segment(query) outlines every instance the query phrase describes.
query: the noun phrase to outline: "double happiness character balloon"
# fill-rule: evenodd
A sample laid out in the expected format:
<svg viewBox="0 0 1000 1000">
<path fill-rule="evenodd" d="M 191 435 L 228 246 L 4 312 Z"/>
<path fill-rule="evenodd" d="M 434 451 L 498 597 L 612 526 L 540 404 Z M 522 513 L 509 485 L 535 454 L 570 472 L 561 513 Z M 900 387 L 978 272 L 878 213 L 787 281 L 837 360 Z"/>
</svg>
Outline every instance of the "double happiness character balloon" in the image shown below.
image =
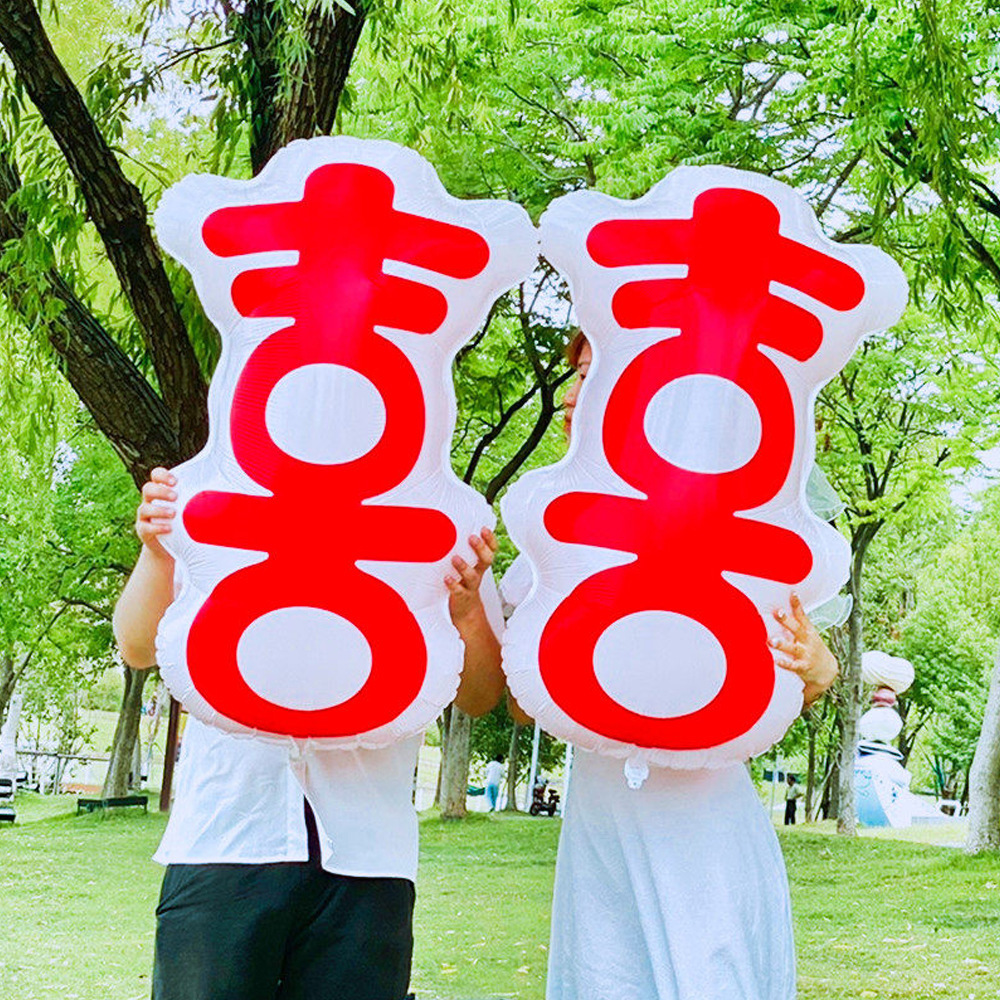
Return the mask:
<svg viewBox="0 0 1000 1000">
<path fill-rule="evenodd" d="M 641 199 L 629 203 L 591 192 L 570 194 L 553 203 L 541 220 L 542 253 L 566 274 L 594 357 L 575 415 L 569 453 L 557 465 L 525 475 L 509 492 L 502 508 L 511 536 L 533 565 L 534 588 L 510 620 L 503 653 L 512 694 L 547 730 L 584 747 L 633 758 L 625 769 L 639 780 L 648 764 L 691 768 L 716 765 L 762 752 L 782 735 L 801 709 L 802 681 L 775 666 L 766 641 L 772 611 L 797 590 L 807 609 L 827 601 L 848 577 L 847 541 L 808 511 L 804 492 L 814 450 L 813 403 L 818 389 L 842 367 L 864 333 L 891 325 L 905 306 L 908 287 L 897 265 L 876 248 L 837 245 L 824 238 L 808 205 L 793 190 L 760 175 L 710 167 L 677 169 Z"/>
<path fill-rule="evenodd" d="M 177 560 L 180 589 L 157 634 L 158 659 L 171 690 L 195 716 L 234 732 L 317 740 L 328 746 L 384 745 L 425 728 L 456 693 L 463 646 L 449 618 L 444 580 L 455 546 L 474 559 L 464 540 L 493 519 L 485 502 L 452 474 L 448 455 L 456 408 L 450 374 L 452 359 L 498 295 L 532 270 L 538 241 L 525 211 L 507 202 L 457 200 L 446 193 L 431 166 L 415 153 L 388 142 L 321 138 L 290 144 L 250 182 L 207 176 L 189 177 L 167 192 L 155 218 L 162 245 L 189 269 L 206 312 L 222 334 L 223 353 L 209 393 L 210 439 L 201 454 L 177 468 L 178 519 L 167 544 Z"/>
</svg>

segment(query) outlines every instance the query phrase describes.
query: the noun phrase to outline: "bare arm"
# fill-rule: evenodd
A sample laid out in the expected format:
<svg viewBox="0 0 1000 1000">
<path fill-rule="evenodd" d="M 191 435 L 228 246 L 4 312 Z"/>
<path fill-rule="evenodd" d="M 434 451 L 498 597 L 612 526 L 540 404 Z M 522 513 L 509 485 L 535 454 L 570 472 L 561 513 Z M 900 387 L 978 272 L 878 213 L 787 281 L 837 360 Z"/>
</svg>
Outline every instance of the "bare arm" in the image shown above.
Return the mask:
<svg viewBox="0 0 1000 1000">
<path fill-rule="evenodd" d="M 148 669 L 156 664 L 155 636 L 159 622 L 173 598 L 173 579 L 174 561 L 160 543 L 160 536 L 170 531 L 170 521 L 176 514 L 171 502 L 177 498 L 173 486 L 176 480 L 166 469 L 156 468 L 143 488 L 142 501 L 137 510 L 136 531 L 143 544 L 138 561 L 116 605 L 113 618 L 114 633 L 123 659 L 132 669 Z"/>
<path fill-rule="evenodd" d="M 497 545 L 493 532 L 484 528 L 480 536 L 472 536 L 469 540 L 477 556 L 477 563 L 471 567 L 457 555 L 451 560 L 457 574 L 448 576 L 445 581 L 449 591 L 449 607 L 453 621 L 465 645 L 464 663 L 459 687 L 454 704 L 472 717 L 484 714 L 497 704 L 504 690 L 505 682 L 501 666 L 500 644 L 487 618 L 479 590 L 483 576 L 492 564 Z"/>
</svg>

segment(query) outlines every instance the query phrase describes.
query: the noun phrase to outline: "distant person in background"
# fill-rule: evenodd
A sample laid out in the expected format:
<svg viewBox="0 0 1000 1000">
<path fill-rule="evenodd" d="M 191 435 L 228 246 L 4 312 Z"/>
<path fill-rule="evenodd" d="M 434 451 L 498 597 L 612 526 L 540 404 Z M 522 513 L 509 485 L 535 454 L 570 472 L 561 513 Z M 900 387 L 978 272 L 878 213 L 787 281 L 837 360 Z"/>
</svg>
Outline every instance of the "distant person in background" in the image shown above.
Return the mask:
<svg viewBox="0 0 1000 1000">
<path fill-rule="evenodd" d="M 784 826 L 795 825 L 796 821 L 797 805 L 797 801 L 800 795 L 800 790 L 797 784 L 797 780 L 793 774 L 789 773 L 786 778 L 787 784 L 785 795 L 786 806 L 785 804 Z"/>
<path fill-rule="evenodd" d="M 496 811 L 500 787 L 504 772 L 502 755 L 497 755 L 486 765 L 486 796 L 490 811 Z"/>
</svg>

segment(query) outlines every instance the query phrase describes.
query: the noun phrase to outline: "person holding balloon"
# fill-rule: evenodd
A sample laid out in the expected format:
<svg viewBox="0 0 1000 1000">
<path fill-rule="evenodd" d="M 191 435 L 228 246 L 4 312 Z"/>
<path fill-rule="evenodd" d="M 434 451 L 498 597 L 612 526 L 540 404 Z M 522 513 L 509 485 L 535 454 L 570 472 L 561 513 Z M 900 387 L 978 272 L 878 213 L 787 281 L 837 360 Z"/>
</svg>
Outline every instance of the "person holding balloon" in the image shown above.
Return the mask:
<svg viewBox="0 0 1000 1000">
<path fill-rule="evenodd" d="M 164 193 L 154 215 L 158 242 L 190 273 L 206 315 L 219 332 L 222 348 L 208 398 L 209 434 L 203 450 L 172 470 L 153 470 L 135 524 L 144 546 L 117 608 L 114 627 L 125 662 L 140 670 L 157 663 L 171 692 L 188 710 L 175 802 L 156 859 L 167 866 L 158 911 L 153 993 L 157 1000 L 402 1000 L 408 989 L 419 831 L 411 792 L 423 732 L 451 702 L 471 716 L 490 710 L 502 694 L 496 589 L 488 575 L 496 547 L 489 507 L 450 467 L 446 448 L 454 428 L 451 361 L 487 315 L 494 300 L 531 271 L 537 256 L 537 237 L 525 209 L 506 201 L 458 199 L 447 192 L 429 161 L 395 143 L 340 135 L 299 140 L 278 151 L 253 179 L 187 176 Z"/>
<path fill-rule="evenodd" d="M 164 674 L 194 714 L 185 736 L 177 800 L 157 858 L 169 865 L 159 905 L 154 1000 L 401 999 L 409 977 L 417 828 L 409 793 L 421 734 L 456 688 L 422 689 L 438 664 L 452 685 L 465 657 L 455 705 L 473 715 L 489 710 L 504 690 L 486 578 L 497 542 L 485 529 L 469 539 L 472 564 L 454 555 L 444 590 L 440 575 L 455 542 L 488 516 L 481 499 L 445 470 L 452 419 L 447 367 L 498 295 L 529 275 L 539 251 L 568 278 L 581 322 L 605 354 L 589 386 L 605 392 L 604 410 L 575 412 L 594 354 L 581 334 L 570 347 L 577 378 L 565 402 L 568 461 L 526 474 L 504 497 L 504 523 L 525 557 L 503 579 L 505 604 L 518 607 L 505 632 L 503 668 L 511 691 L 556 734 L 579 745 L 557 864 L 548 1000 L 790 1000 L 796 990 L 789 899 L 781 851 L 742 761 L 777 741 L 798 712 L 830 687 L 838 668 L 790 583 L 815 603 L 832 595 L 849 558 L 843 537 L 804 508 L 814 392 L 842 366 L 864 332 L 890 324 L 906 304 L 903 275 L 879 250 L 825 241 L 804 200 L 774 180 L 721 167 L 679 168 L 642 198 L 624 202 L 588 190 L 558 198 L 535 228 L 517 205 L 451 199 L 424 160 L 391 144 L 324 136 L 283 150 L 253 182 L 191 177 L 171 190 L 156 213 L 159 238 L 190 271 L 227 346 L 210 395 L 215 434 L 184 470 L 184 496 L 165 469 L 153 473 L 137 517 L 143 552 L 116 610 L 116 635 L 129 665 L 149 668 L 161 651 Z M 173 550 L 181 586 L 175 602 L 174 562 L 161 543 L 178 511 Z M 760 616 L 783 595 L 770 641 Z M 326 641 L 331 615 L 355 628 Z M 367 662 L 357 691 L 344 679 Z"/>
<path fill-rule="evenodd" d="M 576 748 L 571 785 L 560 838 L 553 903 L 546 1000 L 738 1000 L 791 1000 L 795 995 L 795 959 L 787 878 L 777 838 L 744 764 L 735 761 L 721 767 L 687 770 L 653 767 L 640 788 L 630 788 L 623 779 L 621 759 Z M 793 593 L 789 608 L 773 612 L 783 634 L 770 640 L 776 664 L 802 678 L 806 709 L 830 687 L 838 673 L 838 664 Z M 593 360 L 591 345 L 579 331 L 567 347 L 567 358 L 577 374 L 564 395 L 564 432 L 572 435 L 576 406 Z M 525 599 L 532 582 L 527 562 L 518 556 L 500 583 L 501 599 L 508 615 Z M 523 723 L 531 720 L 510 698 L 515 716 Z"/>
<path fill-rule="evenodd" d="M 548 977 L 547 1000 L 793 1000 L 797 987 L 787 875 L 771 819 L 762 807 L 745 762 L 778 742 L 801 711 L 831 686 L 839 667 L 815 626 L 840 620 L 846 606 L 837 594 L 850 572 L 850 546 L 811 502 L 816 394 L 841 370 L 865 334 L 892 326 L 907 305 L 907 283 L 899 266 L 875 246 L 840 246 L 826 237 L 805 197 L 770 177 L 721 166 L 680 166 L 638 198 L 620 199 L 593 190 L 569 192 L 549 205 L 539 223 L 541 253 L 565 277 L 582 330 L 569 347 L 576 376 L 563 409 L 570 448 L 560 463 L 524 474 L 501 502 L 505 527 L 521 554 L 502 581 L 502 597 L 512 612 L 503 638 L 504 667 L 512 697 L 547 730 L 577 748 L 557 859 Z"/>
<path fill-rule="evenodd" d="M 417 852 L 417 823 L 410 793 L 422 735 L 379 749 L 307 749 L 233 735 L 189 716 L 184 735 L 175 802 L 156 859 L 166 866 L 158 909 L 153 984 L 153 1000 L 308 1000 L 349 995 L 353 1000 L 401 1000 L 407 994 L 412 951 L 412 923 Z M 157 467 L 144 487 L 135 522 L 142 552 L 115 610 L 114 629 L 122 656 L 132 669 L 147 670 L 156 664 L 156 627 L 174 596 L 174 560 L 161 545 L 175 518 L 176 479 L 170 471 Z M 455 555 L 446 581 L 452 622 L 465 643 L 465 660 L 455 704 L 473 716 L 489 710 L 503 691 L 498 641 L 485 611 L 496 593 L 488 574 L 497 545 L 491 530 L 468 539 L 477 558 L 474 565 Z M 303 788 L 322 793 L 312 803 Z"/>
</svg>

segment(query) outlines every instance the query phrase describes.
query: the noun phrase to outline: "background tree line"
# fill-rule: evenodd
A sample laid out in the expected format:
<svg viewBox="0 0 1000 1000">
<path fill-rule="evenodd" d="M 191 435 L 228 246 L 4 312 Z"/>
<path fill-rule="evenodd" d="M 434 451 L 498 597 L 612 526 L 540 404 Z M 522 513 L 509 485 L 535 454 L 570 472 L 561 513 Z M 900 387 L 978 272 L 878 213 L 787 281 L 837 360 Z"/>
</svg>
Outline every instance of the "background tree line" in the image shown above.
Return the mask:
<svg viewBox="0 0 1000 1000">
<path fill-rule="evenodd" d="M 205 439 L 205 390 L 219 346 L 183 271 L 162 256 L 148 221 L 165 186 L 196 169 L 249 177 L 290 139 L 333 132 L 403 141 L 431 159 L 454 195 L 515 198 L 537 218 L 553 197 L 590 186 L 621 197 L 636 197 L 678 163 L 721 163 L 777 176 L 806 194 L 832 239 L 880 244 L 904 264 L 913 290 L 911 308 L 896 329 L 870 338 L 843 374 L 825 387 L 817 407 L 818 459 L 848 506 L 837 522 L 851 541 L 853 612 L 837 636 L 844 673 L 835 696 L 803 722 L 827 810 L 853 833 L 852 762 L 861 702 L 860 655 L 867 644 L 907 652 L 926 676 L 907 702 L 907 739 L 939 738 L 943 771 L 961 769 L 985 708 L 994 633 L 985 610 L 949 654 L 933 615 L 961 622 L 936 561 L 997 521 L 994 502 L 956 504 L 953 492 L 996 440 L 995 301 L 1000 273 L 1000 199 L 991 182 L 997 158 L 997 9 L 972 0 L 900 2 L 633 0 L 354 0 L 149 0 L 113 7 L 77 0 L 39 10 L 32 0 L 0 0 L 0 234 L 5 358 L 23 374 L 0 394 L 5 413 L 31 410 L 4 448 L 31 459 L 35 484 L 52 483 L 54 447 L 67 433 L 55 417 L 70 385 L 84 408 L 67 411 L 93 451 L 92 478 L 122 496 L 120 467 L 138 484 L 154 464 L 174 464 L 193 454 Z M 459 415 L 453 460 L 458 473 L 494 500 L 519 471 L 559 455 L 558 389 L 567 374 L 560 353 L 573 320 L 560 279 L 543 261 L 530 281 L 503 298 L 456 362 Z M 471 723 L 454 711 L 441 734 L 453 779 L 443 791 L 446 811 L 462 812 Z M 43 623 L 59 606 L 51 600 L 13 618 Z M 12 656 L 24 658 L 32 639 L 11 639 Z M 137 709 L 134 677 L 126 689 L 126 717 Z M 983 743 L 1000 753 L 1000 732 Z M 953 684 L 957 663 L 967 685 Z"/>
</svg>

